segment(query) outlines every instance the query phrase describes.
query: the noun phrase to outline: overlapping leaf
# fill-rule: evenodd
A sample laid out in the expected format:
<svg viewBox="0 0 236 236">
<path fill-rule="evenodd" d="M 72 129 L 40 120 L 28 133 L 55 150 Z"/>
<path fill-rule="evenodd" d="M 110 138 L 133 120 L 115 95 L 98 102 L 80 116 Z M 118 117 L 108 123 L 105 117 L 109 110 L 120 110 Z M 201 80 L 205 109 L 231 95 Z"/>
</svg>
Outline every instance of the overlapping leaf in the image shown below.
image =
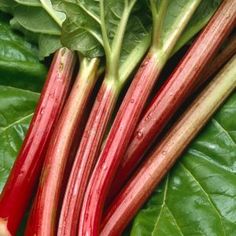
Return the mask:
<svg viewBox="0 0 236 236">
<path fill-rule="evenodd" d="M 73 1 L 75 0 L 54 0 L 53 2 L 57 9 L 65 12 L 67 16 L 67 19 L 63 25 L 62 44 L 74 50 L 77 50 L 86 56 L 91 57 L 99 57 L 104 55 L 104 44 L 101 29 L 100 5 L 99 1 L 89 0 Z M 143 39 L 149 35 L 149 31 L 151 21 L 148 15 L 148 8 L 143 7 L 143 11 L 141 14 L 141 6 L 146 5 L 141 1 L 136 3 L 136 5 L 129 19 L 125 32 L 124 40 L 122 44 L 122 49 L 121 58 L 126 57 L 125 55 L 129 54 Z M 104 2 L 105 22 L 105 26 L 107 33 L 110 46 L 111 45 L 122 17 L 123 12 L 125 8 L 125 1 L 106 0 Z"/>
</svg>

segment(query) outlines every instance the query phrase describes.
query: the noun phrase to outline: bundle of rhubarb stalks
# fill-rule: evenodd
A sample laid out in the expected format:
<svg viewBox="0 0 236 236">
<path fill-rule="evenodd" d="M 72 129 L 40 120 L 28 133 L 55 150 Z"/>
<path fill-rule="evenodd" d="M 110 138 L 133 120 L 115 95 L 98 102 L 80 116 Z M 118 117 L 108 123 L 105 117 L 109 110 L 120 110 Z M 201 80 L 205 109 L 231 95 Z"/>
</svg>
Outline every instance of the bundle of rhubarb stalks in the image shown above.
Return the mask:
<svg viewBox="0 0 236 236">
<path fill-rule="evenodd" d="M 11 14 L 18 29 L 31 35 L 36 34 L 37 27 L 41 27 L 41 36 L 50 26 L 56 34 L 48 35 L 59 43 L 52 46 L 49 39 L 40 41 L 39 47 L 53 47 L 55 52 L 40 98 L 24 142 L 14 164 L 0 197 L 0 235 L 16 235 L 25 215 L 28 217 L 24 235 L 51 236 L 49 235 L 112 236 L 121 235 L 137 213 L 189 144 L 217 109 L 236 88 L 236 38 L 234 30 L 236 25 L 236 0 L 217 1 L 213 0 L 103 0 L 95 1 L 89 0 L 15 1 L 1 1 L 5 11 Z M 37 15 L 43 13 L 50 22 L 34 24 L 35 31 L 26 25 L 33 24 L 34 17 L 24 20 L 25 15 L 30 14 L 32 8 Z"/>
</svg>

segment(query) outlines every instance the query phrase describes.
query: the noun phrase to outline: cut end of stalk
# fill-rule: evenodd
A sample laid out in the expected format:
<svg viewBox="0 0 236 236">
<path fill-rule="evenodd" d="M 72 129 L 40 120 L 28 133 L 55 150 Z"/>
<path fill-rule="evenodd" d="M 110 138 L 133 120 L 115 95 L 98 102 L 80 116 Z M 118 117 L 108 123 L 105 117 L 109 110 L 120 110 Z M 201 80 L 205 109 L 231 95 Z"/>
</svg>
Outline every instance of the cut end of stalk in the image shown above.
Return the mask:
<svg viewBox="0 0 236 236">
<path fill-rule="evenodd" d="M 2 218 L 0 218 L 0 236 L 11 236 L 11 234 L 8 229 L 7 226 L 7 220 L 6 220 Z"/>
</svg>

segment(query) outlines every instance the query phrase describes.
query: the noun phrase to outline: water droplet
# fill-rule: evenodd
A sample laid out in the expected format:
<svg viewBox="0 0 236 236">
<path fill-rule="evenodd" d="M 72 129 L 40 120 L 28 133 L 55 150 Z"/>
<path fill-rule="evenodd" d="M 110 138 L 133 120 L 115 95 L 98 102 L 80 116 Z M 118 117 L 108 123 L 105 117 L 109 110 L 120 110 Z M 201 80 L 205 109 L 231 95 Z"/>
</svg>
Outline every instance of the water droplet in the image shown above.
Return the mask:
<svg viewBox="0 0 236 236">
<path fill-rule="evenodd" d="M 145 61 L 141 64 L 141 68 L 146 67 L 146 66 L 148 63 L 147 59 L 146 61 Z"/>
<path fill-rule="evenodd" d="M 140 139 L 143 137 L 143 132 L 142 131 L 138 131 L 137 134 L 137 138 Z"/>
<path fill-rule="evenodd" d="M 166 150 L 162 151 L 162 155 L 164 156 L 168 153 L 165 151 Z"/>
<path fill-rule="evenodd" d="M 41 107 L 40 114 L 43 115 L 44 114 L 44 110 L 46 109 L 42 108 Z"/>
<path fill-rule="evenodd" d="M 147 60 L 145 60 L 143 63 L 144 67 L 145 66 L 150 62 Z"/>
<path fill-rule="evenodd" d="M 134 99 L 132 99 L 131 98 L 130 103 L 134 103 Z"/>
</svg>

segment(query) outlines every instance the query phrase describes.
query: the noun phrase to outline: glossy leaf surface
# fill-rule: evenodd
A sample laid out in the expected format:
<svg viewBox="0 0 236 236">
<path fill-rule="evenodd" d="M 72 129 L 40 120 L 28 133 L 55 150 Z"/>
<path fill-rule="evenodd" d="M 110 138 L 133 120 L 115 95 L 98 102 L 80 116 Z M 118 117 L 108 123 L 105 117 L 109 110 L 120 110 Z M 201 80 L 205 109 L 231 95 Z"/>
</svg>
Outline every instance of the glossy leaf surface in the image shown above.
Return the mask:
<svg viewBox="0 0 236 236">
<path fill-rule="evenodd" d="M 39 91 L 42 86 L 46 73 L 46 67 L 39 62 L 37 49 L 29 43 L 22 37 L 18 34 L 12 31 L 9 25 L 0 12 L 0 85 L 8 85 L 21 88 L 28 89 L 35 91 Z"/>
<path fill-rule="evenodd" d="M 60 39 L 62 22 L 64 21 L 65 17 L 64 13 L 58 12 L 53 9 L 52 5 L 50 0 L 32 0 L 34 1 L 26 0 L 12 0 L 8 1 L 4 0 L 0 0 L 0 10 L 2 10 L 12 14 L 13 18 L 11 21 L 12 28 L 16 29 L 22 32 L 32 41 L 38 43 L 39 49 L 39 54 L 40 58 L 46 57 L 53 53 L 59 48 L 61 47 Z M 51 43 L 45 43 L 45 39 L 49 39 Z M 52 40 L 53 42 L 53 48 L 52 45 Z"/>
</svg>

